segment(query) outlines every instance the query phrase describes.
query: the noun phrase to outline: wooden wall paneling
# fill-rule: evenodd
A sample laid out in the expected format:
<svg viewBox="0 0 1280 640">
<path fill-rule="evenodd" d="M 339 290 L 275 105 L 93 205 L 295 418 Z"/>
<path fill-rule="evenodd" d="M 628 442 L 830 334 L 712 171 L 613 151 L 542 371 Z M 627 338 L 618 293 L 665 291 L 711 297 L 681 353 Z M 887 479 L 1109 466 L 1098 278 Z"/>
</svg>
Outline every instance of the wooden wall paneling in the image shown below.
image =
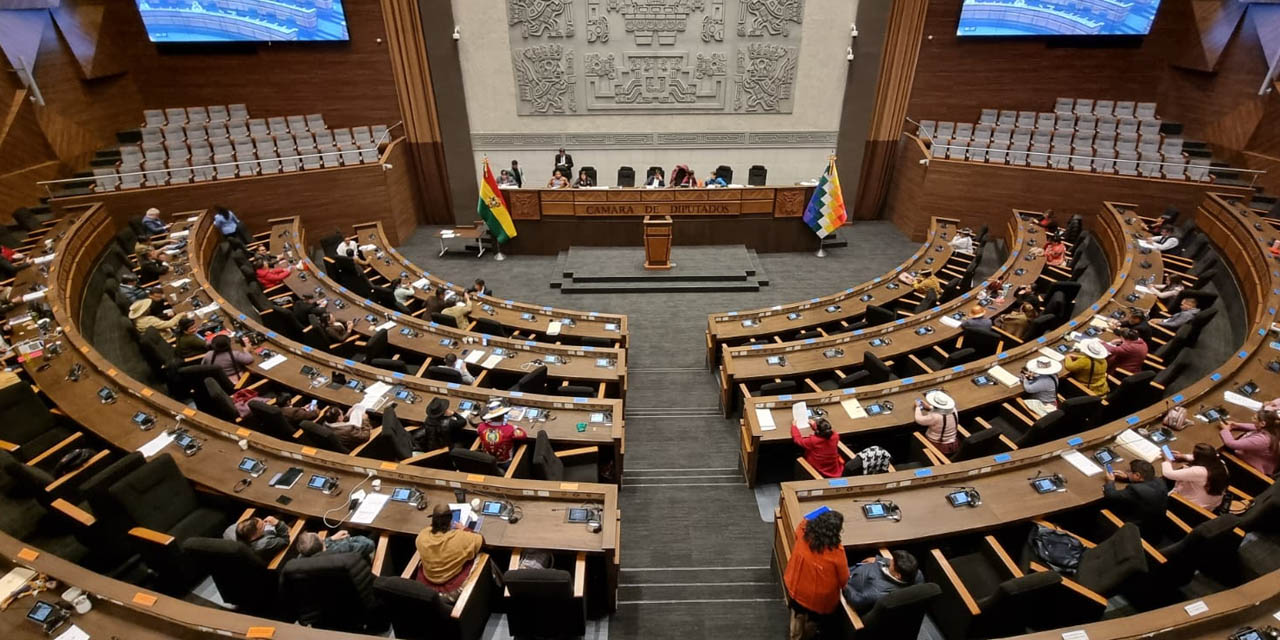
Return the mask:
<svg viewBox="0 0 1280 640">
<path fill-rule="evenodd" d="M 1248 5 L 1234 0 L 1190 0 L 1193 19 L 1186 24 L 1181 47 L 1174 50 L 1170 64 L 1187 69 L 1210 72 L 1216 70 L 1222 54 L 1239 25 Z"/>
<path fill-rule="evenodd" d="M 848 64 L 837 142 L 837 167 L 846 199 L 850 204 L 860 189 L 861 172 L 870 134 L 870 124 L 876 101 L 876 94 L 866 88 L 877 85 L 882 61 L 883 51 L 892 2 L 860 2 L 857 7 L 856 22 L 859 34 L 852 44 L 855 55 L 854 61 Z"/>
<path fill-rule="evenodd" d="M 56 179 L 65 175 L 65 166 L 56 160 L 29 166 L 9 173 L 0 174 L 0 223 L 8 224 L 13 222 L 12 212 L 19 207 L 39 204 L 39 198 L 46 195 L 44 188 L 36 184 L 39 181 Z"/>
<path fill-rule="evenodd" d="M 1268 65 L 1274 65 L 1280 58 L 1280 5 L 1268 5 L 1256 4 L 1250 6 L 1249 15 L 1259 37 Z"/>
<path fill-rule="evenodd" d="M 51 161 L 57 161 L 57 157 L 41 130 L 35 114 L 35 106 L 28 100 L 29 92 L 24 89 L 14 92 L 8 104 L 4 106 L 3 118 L 0 122 L 0 176 Z"/>
<path fill-rule="evenodd" d="M 422 36 L 422 21 L 417 4 L 410 0 L 382 0 L 383 14 L 393 78 L 405 134 L 411 151 L 422 203 L 420 219 L 435 224 L 446 224 L 452 221 L 444 158 L 435 108 L 431 73 Z"/>
<path fill-rule="evenodd" d="M 79 65 L 83 79 L 95 79 L 123 73 L 128 69 L 126 60 L 121 54 L 123 49 L 114 41 L 115 30 L 103 29 L 107 7 L 98 0 L 63 0 L 58 7 L 50 10 L 55 24 Z"/>
<path fill-rule="evenodd" d="M 1244 147 L 1244 151 L 1280 158 L 1280 91 L 1274 90 L 1262 98 L 1263 112 L 1259 119 L 1259 125 L 1255 127 Z"/>
<path fill-rule="evenodd" d="M 898 0 L 892 4 L 877 84 L 875 103 L 853 210 L 852 218 L 865 219 L 878 217 L 890 181 L 893 156 L 908 108 L 922 35 L 929 6 L 929 0 Z"/>
<path fill-rule="evenodd" d="M 313 169 L 294 173 L 257 176 L 190 184 L 98 193 L 52 200 L 51 204 L 57 208 L 100 202 L 105 203 L 116 214 L 128 216 L 141 215 L 148 207 L 156 207 L 167 213 L 218 205 L 230 208 L 256 232 L 269 227 L 268 219 L 298 215 L 314 238 L 336 228 L 349 233 L 352 224 L 380 221 L 392 242 L 398 244 L 416 227 L 416 219 L 402 217 L 413 213 L 405 204 L 409 199 L 402 193 L 393 193 L 395 189 L 405 190 L 410 182 L 399 175 L 407 172 L 410 164 L 407 147 L 398 139 L 384 154 L 383 162 L 394 166 L 384 171 L 381 163 L 329 169 Z"/>
<path fill-rule="evenodd" d="M 433 99 L 435 131 L 442 147 L 443 171 L 446 175 L 448 196 L 454 223 L 465 224 L 477 220 L 476 207 L 480 170 L 475 160 L 471 143 L 471 133 L 461 66 L 457 42 L 453 39 L 454 19 L 450 8 L 437 0 L 417 0 L 420 14 L 427 18 L 421 21 L 422 37 L 430 67 L 430 86 Z M 494 168 L 495 173 L 500 170 L 499 166 Z"/>
</svg>

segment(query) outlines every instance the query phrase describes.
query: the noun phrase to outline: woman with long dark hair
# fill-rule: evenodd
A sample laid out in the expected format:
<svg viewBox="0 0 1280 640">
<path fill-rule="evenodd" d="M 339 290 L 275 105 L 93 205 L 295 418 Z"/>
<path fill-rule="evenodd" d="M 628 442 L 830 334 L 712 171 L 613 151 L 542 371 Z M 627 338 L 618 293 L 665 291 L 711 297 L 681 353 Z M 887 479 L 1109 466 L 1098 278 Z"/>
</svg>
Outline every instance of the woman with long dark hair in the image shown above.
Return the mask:
<svg viewBox="0 0 1280 640">
<path fill-rule="evenodd" d="M 1191 454 L 1173 452 L 1174 461 L 1188 463 L 1180 468 L 1175 468 L 1172 461 L 1166 460 L 1162 463 L 1161 472 L 1164 477 L 1175 482 L 1170 494 L 1175 493 L 1205 509 L 1215 511 L 1222 505 L 1229 482 L 1228 470 L 1214 447 L 1206 443 L 1197 443 Z"/>
<path fill-rule="evenodd" d="M 210 349 L 201 360 L 201 364 L 217 366 L 222 369 L 227 378 L 234 383 L 247 371 L 247 367 L 254 362 L 254 357 L 249 352 L 233 349 L 231 339 L 225 335 L 217 335 L 209 343 Z M 244 342 L 247 349 L 248 344 L 245 338 Z"/>
<path fill-rule="evenodd" d="M 813 433 L 807 436 L 803 435 L 798 424 L 792 423 L 791 430 L 792 439 L 798 445 L 804 449 L 803 459 L 823 476 L 830 478 L 841 477 L 844 470 L 844 463 L 841 459 L 838 446 L 839 440 L 829 422 L 825 418 L 816 420 L 809 420 L 807 426 Z"/>
<path fill-rule="evenodd" d="M 795 639 L 808 638 L 820 635 L 829 624 L 828 617 L 838 608 L 841 592 L 849 577 L 849 566 L 842 544 L 843 515 L 836 511 L 827 511 L 800 523 L 796 529 L 794 547 L 784 574 L 784 582 L 792 612 L 790 638 Z"/>
<path fill-rule="evenodd" d="M 1245 462 L 1267 476 L 1274 475 L 1280 463 L 1280 412 L 1262 407 L 1256 414 L 1253 423 L 1235 422 L 1224 422 L 1220 434 L 1225 446 L 1238 455 Z"/>
</svg>

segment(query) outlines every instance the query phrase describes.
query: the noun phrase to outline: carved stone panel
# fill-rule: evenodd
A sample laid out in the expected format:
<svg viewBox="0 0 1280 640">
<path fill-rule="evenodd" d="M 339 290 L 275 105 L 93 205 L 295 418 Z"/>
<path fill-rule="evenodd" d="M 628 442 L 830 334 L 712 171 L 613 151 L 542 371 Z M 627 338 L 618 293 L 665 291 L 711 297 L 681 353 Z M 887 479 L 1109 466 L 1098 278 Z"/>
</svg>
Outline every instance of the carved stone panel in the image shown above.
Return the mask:
<svg viewBox="0 0 1280 640">
<path fill-rule="evenodd" d="M 519 115 L 556 115 L 646 113 L 792 113 L 804 0 L 507 0 L 509 32 Z M 586 27 L 575 32 L 575 23 Z M 736 22 L 737 30 L 725 26 Z"/>
</svg>

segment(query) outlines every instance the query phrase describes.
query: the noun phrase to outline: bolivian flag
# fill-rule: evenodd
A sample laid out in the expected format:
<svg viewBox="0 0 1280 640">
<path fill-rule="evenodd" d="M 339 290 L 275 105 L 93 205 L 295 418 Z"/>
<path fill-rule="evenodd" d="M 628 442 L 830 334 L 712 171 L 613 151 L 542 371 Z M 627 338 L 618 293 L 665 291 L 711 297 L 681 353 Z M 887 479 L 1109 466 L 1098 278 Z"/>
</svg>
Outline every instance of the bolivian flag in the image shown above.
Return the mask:
<svg viewBox="0 0 1280 640">
<path fill-rule="evenodd" d="M 819 180 L 811 199 L 803 216 L 804 222 L 822 239 L 845 223 L 847 219 L 846 212 L 835 164 L 835 158 L 832 157 L 824 174 Z"/>
<path fill-rule="evenodd" d="M 510 239 L 516 237 L 517 233 L 504 199 L 486 158 L 484 162 L 483 180 L 480 186 L 479 199 L 477 205 L 477 213 L 484 222 L 499 244 L 505 243 Z"/>
</svg>

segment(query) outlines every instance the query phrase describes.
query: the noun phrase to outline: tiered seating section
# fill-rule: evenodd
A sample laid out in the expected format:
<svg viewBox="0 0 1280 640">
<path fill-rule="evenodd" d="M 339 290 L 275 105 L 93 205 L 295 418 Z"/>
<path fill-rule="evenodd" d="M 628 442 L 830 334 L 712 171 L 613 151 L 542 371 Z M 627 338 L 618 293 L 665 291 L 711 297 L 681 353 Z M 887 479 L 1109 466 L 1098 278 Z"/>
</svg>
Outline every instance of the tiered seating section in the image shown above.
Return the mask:
<svg viewBox="0 0 1280 640">
<path fill-rule="evenodd" d="M 977 123 L 922 120 L 916 134 L 930 144 L 932 157 L 987 163 L 1060 169 L 1083 172 L 1181 180 L 1210 181 L 1210 156 L 1207 151 L 1184 149 L 1183 138 L 1161 134 L 1161 121 L 1156 114 L 1156 103 L 1106 100 L 1058 98 L 1053 112 L 1042 112 L 983 109 Z"/>
<path fill-rule="evenodd" d="M 180 184 L 238 177 L 373 163 L 380 160 L 379 148 L 387 142 L 386 125 L 363 126 L 329 130 L 321 114 L 293 115 L 285 117 L 250 118 L 245 104 L 145 110 L 140 143 L 120 146 L 120 162 L 114 167 L 97 167 L 93 170 L 96 191 L 100 191 Z"/>
</svg>

